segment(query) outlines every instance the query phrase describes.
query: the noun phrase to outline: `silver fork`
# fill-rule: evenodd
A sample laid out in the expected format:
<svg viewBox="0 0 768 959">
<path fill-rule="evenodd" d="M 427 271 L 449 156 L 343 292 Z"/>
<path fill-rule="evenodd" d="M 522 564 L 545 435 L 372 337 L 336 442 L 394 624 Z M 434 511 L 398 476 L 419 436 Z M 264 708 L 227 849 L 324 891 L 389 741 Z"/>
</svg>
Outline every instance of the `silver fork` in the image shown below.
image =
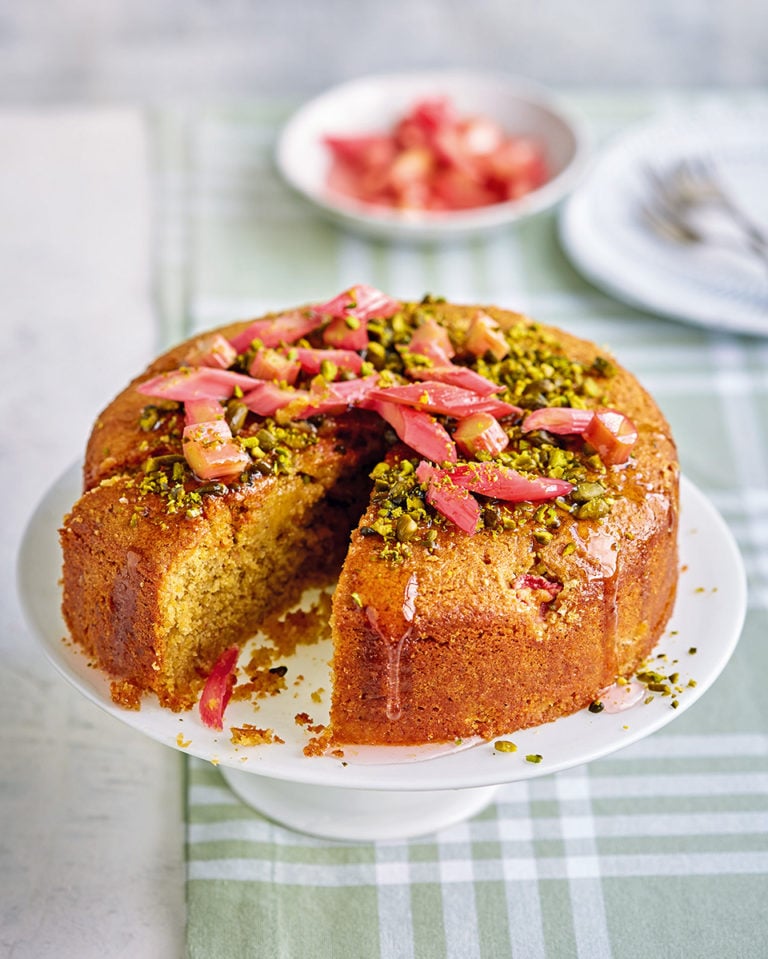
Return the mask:
<svg viewBox="0 0 768 959">
<path fill-rule="evenodd" d="M 644 205 L 643 211 L 646 221 L 659 234 L 678 243 L 689 244 L 715 243 L 751 253 L 768 266 L 768 234 L 748 218 L 723 187 L 711 162 L 703 158 L 682 161 L 668 172 L 662 173 L 650 166 L 646 171 L 654 191 L 652 201 Z M 693 219 L 692 214 L 706 207 L 717 207 L 741 233 L 744 242 L 733 242 L 734 238 L 702 229 Z"/>
</svg>

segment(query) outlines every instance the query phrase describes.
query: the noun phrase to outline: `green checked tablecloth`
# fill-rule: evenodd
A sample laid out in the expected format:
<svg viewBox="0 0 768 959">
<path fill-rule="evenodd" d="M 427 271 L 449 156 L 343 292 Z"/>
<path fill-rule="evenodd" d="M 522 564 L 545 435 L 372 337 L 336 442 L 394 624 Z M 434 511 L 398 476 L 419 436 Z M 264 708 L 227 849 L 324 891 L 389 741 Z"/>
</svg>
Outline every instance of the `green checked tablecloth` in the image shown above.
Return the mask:
<svg viewBox="0 0 768 959">
<path fill-rule="evenodd" d="M 163 345 L 220 322 L 330 296 L 354 282 L 368 282 L 402 298 L 420 298 L 427 290 L 460 302 L 488 302 L 519 310 L 610 347 L 653 393 L 673 425 L 684 472 L 709 496 L 734 532 L 746 562 L 750 587 L 747 624 L 734 658 L 713 689 L 660 734 L 587 766 L 503 787 L 496 802 L 473 820 L 409 841 L 349 844 L 311 839 L 271 823 L 236 799 L 213 765 L 188 761 L 188 955 L 194 959 L 253 957 L 395 957 L 485 959 L 508 957 L 768 957 L 768 342 L 662 320 L 624 305 L 591 288 L 569 265 L 558 245 L 554 215 L 543 215 L 490 239 L 439 248 L 396 247 L 346 236 L 320 220 L 278 181 L 272 165 L 272 143 L 291 104 L 262 104 L 185 113 L 167 112 L 153 118 Z M 685 97 L 575 97 L 598 141 Z"/>
</svg>

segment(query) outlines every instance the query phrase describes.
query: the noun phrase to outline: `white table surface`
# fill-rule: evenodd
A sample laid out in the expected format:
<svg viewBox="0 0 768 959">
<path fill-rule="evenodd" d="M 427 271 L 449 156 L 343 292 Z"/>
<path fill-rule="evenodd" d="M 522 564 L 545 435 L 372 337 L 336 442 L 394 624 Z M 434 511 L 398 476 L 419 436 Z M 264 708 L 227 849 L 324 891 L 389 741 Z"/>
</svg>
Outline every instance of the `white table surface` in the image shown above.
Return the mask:
<svg viewBox="0 0 768 959">
<path fill-rule="evenodd" d="M 55 675 L 25 625 L 16 593 L 15 560 L 26 521 L 47 486 L 81 451 L 96 409 L 155 352 L 151 291 L 150 187 L 145 130 L 141 115 L 132 109 L 79 111 L 0 112 L 0 309 L 2 364 L 0 439 L 4 516 L 2 541 L 0 716 L 3 743 L 0 758 L 0 955 L 19 959 L 114 957 L 174 957 L 182 954 L 184 934 L 183 809 L 183 762 L 178 754 L 157 745 L 103 714 Z"/>
</svg>

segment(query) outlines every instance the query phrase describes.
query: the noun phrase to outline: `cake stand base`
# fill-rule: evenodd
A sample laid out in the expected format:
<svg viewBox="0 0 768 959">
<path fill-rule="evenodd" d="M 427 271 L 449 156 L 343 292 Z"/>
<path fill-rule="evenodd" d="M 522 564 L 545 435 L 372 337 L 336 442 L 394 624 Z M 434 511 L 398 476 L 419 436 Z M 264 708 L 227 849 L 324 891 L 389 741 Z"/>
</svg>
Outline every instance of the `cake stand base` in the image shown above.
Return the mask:
<svg viewBox="0 0 768 959">
<path fill-rule="evenodd" d="M 453 790 L 411 791 L 374 790 L 303 784 L 271 778 L 220 765 L 220 771 L 235 794 L 247 804 L 269 818 L 294 830 L 318 837 L 339 840 L 364 841 L 402 839 L 428 833 L 467 819 L 485 808 L 493 799 L 500 786 L 487 786 Z"/>
</svg>

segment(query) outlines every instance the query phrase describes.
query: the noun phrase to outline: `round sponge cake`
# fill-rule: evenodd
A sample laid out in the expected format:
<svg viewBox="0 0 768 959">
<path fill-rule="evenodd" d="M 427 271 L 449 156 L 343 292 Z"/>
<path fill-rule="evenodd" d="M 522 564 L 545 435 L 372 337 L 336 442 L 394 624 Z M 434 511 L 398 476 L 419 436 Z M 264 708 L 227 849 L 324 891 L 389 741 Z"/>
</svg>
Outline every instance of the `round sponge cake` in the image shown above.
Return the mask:
<svg viewBox="0 0 768 959">
<path fill-rule="evenodd" d="M 191 707 L 223 651 L 252 637 L 265 617 L 292 604 L 307 585 L 337 579 L 331 620 L 334 648 L 330 738 L 332 743 L 419 743 L 504 734 L 579 710 L 637 667 L 662 634 L 674 602 L 677 579 L 678 468 L 675 446 L 662 413 L 634 377 L 594 344 L 495 307 L 456 306 L 431 297 L 404 304 L 359 286 L 332 301 L 241 323 L 195 338 L 164 354 L 115 398 L 95 423 L 85 456 L 83 494 L 63 523 L 63 612 L 72 636 L 113 679 L 113 698 L 135 708 L 150 691 L 172 710 Z"/>
</svg>

